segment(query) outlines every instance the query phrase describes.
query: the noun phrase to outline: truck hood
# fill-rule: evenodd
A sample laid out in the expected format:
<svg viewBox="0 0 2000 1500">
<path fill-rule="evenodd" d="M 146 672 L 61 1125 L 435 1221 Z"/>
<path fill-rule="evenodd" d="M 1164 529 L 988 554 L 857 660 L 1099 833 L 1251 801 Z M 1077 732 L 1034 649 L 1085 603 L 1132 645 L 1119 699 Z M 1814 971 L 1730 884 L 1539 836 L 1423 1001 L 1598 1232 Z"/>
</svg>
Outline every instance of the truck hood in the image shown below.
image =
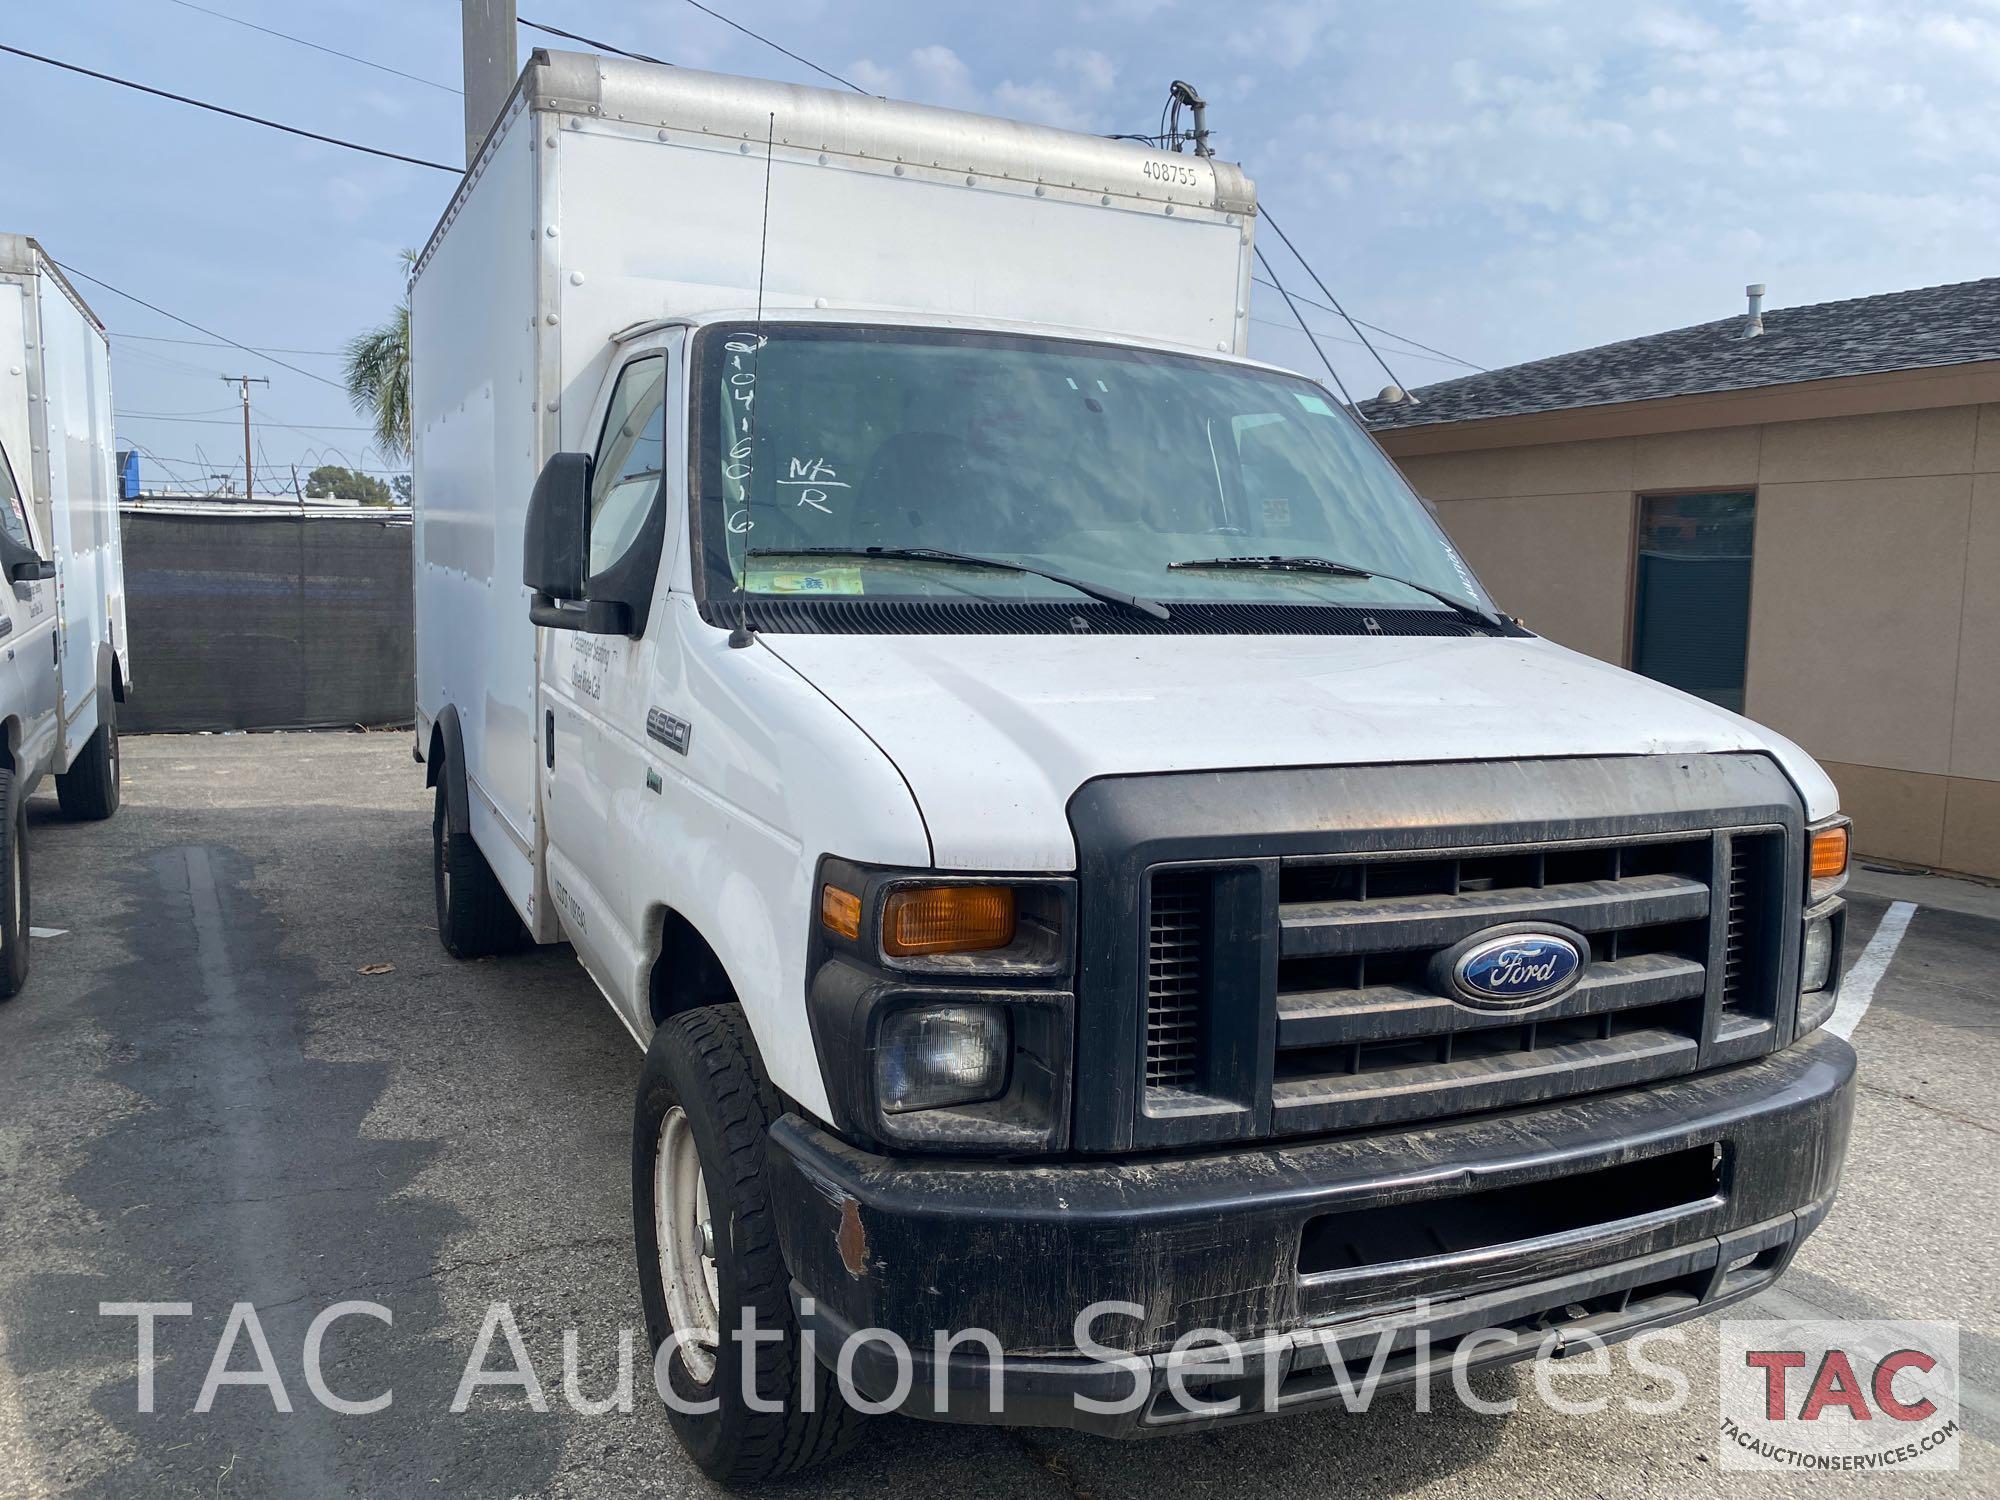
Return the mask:
<svg viewBox="0 0 2000 1500">
<path fill-rule="evenodd" d="M 1076 861 L 1066 803 L 1085 781 L 1109 775 L 1309 765 L 1759 751 L 1775 756 L 1800 792 L 1810 819 L 1834 812 L 1838 794 L 1821 769 L 1792 742 L 1731 712 L 1543 640 L 1479 638 L 1084 636 L 764 636 L 758 638 L 837 705 L 898 767 L 919 806 L 940 868 L 1028 871 L 1071 869 Z"/>
</svg>

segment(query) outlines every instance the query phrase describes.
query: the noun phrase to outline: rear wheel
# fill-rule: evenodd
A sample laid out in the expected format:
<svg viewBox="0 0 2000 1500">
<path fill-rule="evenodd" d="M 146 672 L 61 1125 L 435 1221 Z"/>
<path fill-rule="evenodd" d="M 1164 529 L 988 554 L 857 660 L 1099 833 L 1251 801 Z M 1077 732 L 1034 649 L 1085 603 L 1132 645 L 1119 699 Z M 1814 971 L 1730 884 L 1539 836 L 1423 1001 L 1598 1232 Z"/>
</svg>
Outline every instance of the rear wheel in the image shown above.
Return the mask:
<svg viewBox="0 0 2000 1500">
<path fill-rule="evenodd" d="M 523 945 L 526 935 L 517 914 L 470 833 L 452 828 L 446 786 L 440 777 L 434 801 L 433 842 L 434 887 L 439 935 L 445 950 L 458 959 L 471 959 L 512 951 Z"/>
<path fill-rule="evenodd" d="M 121 773 L 119 740 L 114 700 L 107 700 L 106 710 L 98 727 L 76 758 L 68 772 L 58 774 L 55 779 L 59 803 L 65 815 L 76 819 L 101 820 L 111 817 L 119 807 Z"/>
<path fill-rule="evenodd" d="M 671 1336 L 679 1337 L 663 1374 L 677 1398 L 668 1415 L 679 1440 L 704 1473 L 726 1484 L 755 1483 L 804 1469 L 846 1451 L 858 1433 L 863 1416 L 844 1401 L 833 1377 L 802 1345 L 790 1295 L 790 1278 L 778 1246 L 764 1167 L 766 1129 L 782 1109 L 763 1072 L 739 1006 L 729 1005 L 694 1011 L 669 1020 L 657 1030 L 642 1072 L 634 1122 L 633 1190 L 636 1257 L 651 1347 L 656 1355 Z M 758 1330 L 780 1330 L 782 1338 L 751 1342 L 731 1337 L 747 1308 Z M 754 1410 L 746 1399 L 746 1358 L 754 1362 L 747 1379 L 768 1410 Z M 712 1403 L 713 1409 L 699 1414 L 679 1409 Z"/>
<path fill-rule="evenodd" d="M 0 767 L 0 999 L 12 998 L 25 984 L 29 971 L 30 895 L 24 812 L 17 796 L 17 785 L 13 772 Z"/>
</svg>

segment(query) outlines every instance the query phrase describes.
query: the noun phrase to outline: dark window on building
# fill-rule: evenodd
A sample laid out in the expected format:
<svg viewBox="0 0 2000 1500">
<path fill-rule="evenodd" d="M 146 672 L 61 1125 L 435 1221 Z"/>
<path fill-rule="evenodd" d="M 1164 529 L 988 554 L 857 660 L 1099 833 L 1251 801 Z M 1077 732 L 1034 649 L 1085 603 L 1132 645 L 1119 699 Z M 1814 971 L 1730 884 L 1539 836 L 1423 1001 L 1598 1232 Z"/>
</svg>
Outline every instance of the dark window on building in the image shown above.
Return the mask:
<svg viewBox="0 0 2000 1500">
<path fill-rule="evenodd" d="M 1753 492 L 1720 492 L 1641 497 L 1632 660 L 1636 671 L 1735 711 L 1743 711 L 1756 498 Z"/>
</svg>

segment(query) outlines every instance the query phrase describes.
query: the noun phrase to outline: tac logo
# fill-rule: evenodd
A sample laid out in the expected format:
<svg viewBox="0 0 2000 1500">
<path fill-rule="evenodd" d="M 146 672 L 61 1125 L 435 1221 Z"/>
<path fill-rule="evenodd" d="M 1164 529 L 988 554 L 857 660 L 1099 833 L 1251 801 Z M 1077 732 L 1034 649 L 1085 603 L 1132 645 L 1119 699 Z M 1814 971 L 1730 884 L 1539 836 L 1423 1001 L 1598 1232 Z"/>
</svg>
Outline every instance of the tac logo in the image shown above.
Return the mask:
<svg viewBox="0 0 2000 1500">
<path fill-rule="evenodd" d="M 1954 1324 L 1884 1321 L 1723 1321 L 1721 1343 L 1721 1468 L 1740 1471 L 1784 1471 L 1955 1470 L 1959 1467 L 1958 1330 Z"/>
</svg>

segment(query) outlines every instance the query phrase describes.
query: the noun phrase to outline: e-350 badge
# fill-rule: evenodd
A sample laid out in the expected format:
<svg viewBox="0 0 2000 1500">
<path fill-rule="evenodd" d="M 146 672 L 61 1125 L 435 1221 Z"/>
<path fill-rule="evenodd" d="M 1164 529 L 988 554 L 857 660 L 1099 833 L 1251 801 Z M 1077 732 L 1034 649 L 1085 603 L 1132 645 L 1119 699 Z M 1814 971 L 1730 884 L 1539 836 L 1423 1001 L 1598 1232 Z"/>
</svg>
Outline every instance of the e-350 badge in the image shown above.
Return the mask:
<svg viewBox="0 0 2000 1500">
<path fill-rule="evenodd" d="M 673 751 L 684 756 L 688 754 L 691 737 L 691 725 L 657 707 L 653 707 L 648 710 L 646 725 L 648 736 Z"/>
</svg>

